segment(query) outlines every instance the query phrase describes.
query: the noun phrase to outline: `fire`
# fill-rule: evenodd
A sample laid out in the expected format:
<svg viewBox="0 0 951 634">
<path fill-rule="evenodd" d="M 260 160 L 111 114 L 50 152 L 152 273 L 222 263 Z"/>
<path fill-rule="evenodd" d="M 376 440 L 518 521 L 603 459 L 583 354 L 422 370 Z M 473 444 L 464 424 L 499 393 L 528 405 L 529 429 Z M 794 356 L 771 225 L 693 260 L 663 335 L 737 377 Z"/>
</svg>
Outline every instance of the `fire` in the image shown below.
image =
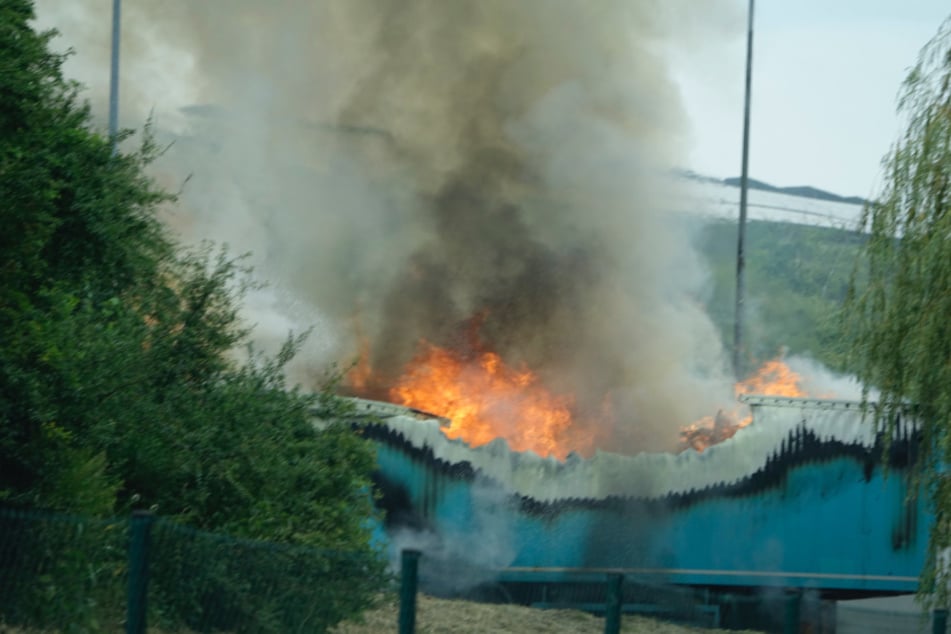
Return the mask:
<svg viewBox="0 0 951 634">
<path fill-rule="evenodd" d="M 683 448 L 691 448 L 701 452 L 710 446 L 732 437 L 739 430 L 749 425 L 753 419 L 748 407 L 738 403 L 731 410 L 718 412 L 716 416 L 707 416 L 681 429 L 681 444 Z M 773 359 L 763 364 L 753 375 L 735 384 L 734 391 L 736 397 L 751 394 L 794 397 L 806 397 L 810 396 L 803 387 L 803 378 L 780 359 Z"/>
<path fill-rule="evenodd" d="M 507 364 L 499 353 L 486 349 L 478 334 L 483 317 L 477 316 L 468 325 L 465 342 L 457 349 L 444 348 L 424 340 L 420 342 L 417 354 L 404 368 L 399 378 L 387 390 L 372 367 L 367 339 L 361 339 L 358 359 L 347 374 L 348 388 L 358 394 L 387 398 L 396 403 L 441 416 L 450 421 L 441 431 L 450 438 L 459 439 L 474 447 L 487 444 L 498 438 L 504 438 L 515 452 L 532 451 L 543 457 L 552 456 L 562 460 L 573 452 L 588 457 L 611 436 L 614 418 L 608 396 L 595 420 L 579 419 L 574 396 L 552 392 L 542 384 L 538 375 L 524 365 L 517 367 Z M 713 416 L 706 416 L 680 430 L 680 448 L 700 451 L 730 438 L 753 421 L 747 405 L 737 403 Z M 734 385 L 735 397 L 753 394 L 793 397 L 808 397 L 802 377 L 779 358 L 763 364 L 755 373 Z"/>
<path fill-rule="evenodd" d="M 573 412 L 574 400 L 571 396 L 554 394 L 540 384 L 538 376 L 526 367 L 512 368 L 495 352 L 481 350 L 465 355 L 422 341 L 420 351 L 390 392 L 390 399 L 399 403 L 446 417 L 452 422 L 442 430 L 448 437 L 461 439 L 471 446 L 484 445 L 497 438 L 505 438 L 512 449 L 518 451 L 532 451 L 540 455 L 564 459 L 572 450 L 585 455 L 592 451 L 595 438 L 580 436 L 573 427 Z"/>
<path fill-rule="evenodd" d="M 803 378 L 780 359 L 773 359 L 763 364 L 752 376 L 736 384 L 734 390 L 737 397 L 742 395 L 753 394 L 776 396 L 799 397 L 805 397 L 809 396 L 802 386 Z"/>
</svg>

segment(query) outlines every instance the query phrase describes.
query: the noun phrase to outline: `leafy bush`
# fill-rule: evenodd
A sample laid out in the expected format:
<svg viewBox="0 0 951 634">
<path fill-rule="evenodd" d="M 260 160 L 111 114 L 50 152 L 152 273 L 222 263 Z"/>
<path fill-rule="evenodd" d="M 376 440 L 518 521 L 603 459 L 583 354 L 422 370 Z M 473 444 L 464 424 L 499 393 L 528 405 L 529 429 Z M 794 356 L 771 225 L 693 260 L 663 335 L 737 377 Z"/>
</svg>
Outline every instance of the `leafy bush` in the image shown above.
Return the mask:
<svg viewBox="0 0 951 634">
<path fill-rule="evenodd" d="M 0 212 L 2 261 L 0 269 L 0 501 L 12 508 L 45 508 L 100 518 L 142 507 L 196 528 L 226 532 L 236 537 L 345 552 L 363 562 L 378 558 L 370 546 L 372 447 L 348 428 L 333 426 L 317 432 L 310 411 L 319 398 L 334 403 L 332 395 L 317 396 L 286 385 L 284 369 L 299 348 L 302 338 L 293 336 L 273 359 L 252 352 L 247 363 L 235 361 L 234 350 L 248 345 L 248 331 L 239 319 L 240 302 L 252 279 L 241 261 L 208 244 L 188 252 L 178 246 L 155 216 L 157 207 L 174 199 L 155 187 L 144 171 L 158 153 L 146 128 L 139 151 L 113 155 L 111 142 L 96 131 L 76 85 L 62 77 L 64 57 L 48 50 L 54 34 L 33 32 L 30 0 L 0 0 Z M 350 595 L 333 614 L 344 614 L 366 603 L 383 580 L 382 566 L 367 564 L 359 579 L 338 578 L 336 587 Z M 57 552 L 68 560 L 69 543 L 38 535 L 29 552 Z M 12 604 L 2 604 L 0 616 L 7 616 Z"/>
<path fill-rule="evenodd" d="M 0 615 L 7 625 L 19 625 L 65 632 L 80 632 L 119 631 L 122 622 L 126 584 L 127 521 L 103 520 L 58 514 L 0 508 Z"/>
<path fill-rule="evenodd" d="M 194 631 L 273 632 L 322 632 L 332 625 L 361 612 L 366 606 L 365 597 L 380 590 L 377 581 L 382 572 L 382 560 L 367 554 L 242 540 L 190 529 L 160 520 L 153 529 L 150 605 L 155 623 L 169 629 L 187 628 Z"/>
</svg>

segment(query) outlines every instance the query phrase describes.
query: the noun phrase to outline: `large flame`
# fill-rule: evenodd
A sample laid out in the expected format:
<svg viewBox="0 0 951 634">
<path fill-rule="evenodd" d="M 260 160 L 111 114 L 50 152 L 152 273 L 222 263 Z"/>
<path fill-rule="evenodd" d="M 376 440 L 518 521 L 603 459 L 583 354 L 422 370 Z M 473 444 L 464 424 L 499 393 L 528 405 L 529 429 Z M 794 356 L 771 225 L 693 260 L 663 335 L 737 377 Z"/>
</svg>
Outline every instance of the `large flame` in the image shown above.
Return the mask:
<svg viewBox="0 0 951 634">
<path fill-rule="evenodd" d="M 745 405 L 738 403 L 729 410 L 722 410 L 714 416 L 707 416 L 681 429 L 681 447 L 686 449 L 690 448 L 701 452 L 710 446 L 730 438 L 752 422 L 752 414 Z M 734 392 L 737 397 L 750 394 L 795 397 L 805 397 L 812 396 L 803 388 L 803 378 L 780 359 L 773 359 L 765 363 L 750 376 L 734 385 Z"/>
<path fill-rule="evenodd" d="M 358 393 L 387 396 L 391 401 L 446 418 L 450 422 L 442 428 L 446 436 L 462 440 L 473 447 L 484 445 L 502 437 L 514 451 L 532 451 L 540 455 L 565 459 L 570 452 L 589 457 L 612 432 L 614 416 L 606 404 L 596 420 L 579 420 L 573 396 L 552 392 L 542 384 L 537 374 L 525 366 L 512 367 L 497 353 L 484 349 L 477 334 L 481 319 L 476 319 L 470 326 L 467 345 L 458 350 L 441 347 L 422 340 L 416 355 L 405 367 L 400 377 L 388 390 L 380 391 L 369 357 L 369 349 L 365 341 L 361 346 L 359 359 L 347 374 L 348 387 Z M 737 403 L 680 429 L 680 448 L 701 451 L 730 438 L 753 421 L 749 406 Z M 802 377 L 779 358 L 766 362 L 750 376 L 734 385 L 735 397 L 751 394 L 793 397 L 809 397 Z"/>
<path fill-rule="evenodd" d="M 555 394 L 540 384 L 538 376 L 526 367 L 510 368 L 496 352 L 480 351 L 465 355 L 422 341 L 419 352 L 390 392 L 390 398 L 396 402 L 446 417 L 452 422 L 442 430 L 448 437 L 461 439 L 471 446 L 484 445 L 497 438 L 504 438 L 512 449 L 518 451 L 532 451 L 542 456 L 553 456 L 562 460 L 572 451 L 585 455 L 592 453 L 596 438 L 596 434 L 580 434 L 573 417 L 574 400 L 571 396 Z"/>
<path fill-rule="evenodd" d="M 773 359 L 765 363 L 752 375 L 746 379 L 735 384 L 734 390 L 737 397 L 742 395 L 753 394 L 776 396 L 799 397 L 805 397 L 810 396 L 803 387 L 803 380 L 801 376 L 790 368 L 787 364 L 780 359 Z"/>
</svg>

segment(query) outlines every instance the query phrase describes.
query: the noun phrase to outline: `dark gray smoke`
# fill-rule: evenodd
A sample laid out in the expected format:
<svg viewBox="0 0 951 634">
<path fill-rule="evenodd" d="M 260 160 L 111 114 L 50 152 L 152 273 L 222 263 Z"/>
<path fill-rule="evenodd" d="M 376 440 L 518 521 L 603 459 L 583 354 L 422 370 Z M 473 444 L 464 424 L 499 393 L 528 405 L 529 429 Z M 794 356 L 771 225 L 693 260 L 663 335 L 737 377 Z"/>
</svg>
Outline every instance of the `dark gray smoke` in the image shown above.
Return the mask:
<svg viewBox="0 0 951 634">
<path fill-rule="evenodd" d="M 734 3 L 649 0 L 364 0 L 202 1 L 171 0 L 160 3 L 125 3 L 122 120 L 137 127 L 151 107 L 176 144 L 158 168 L 172 185 L 194 174 L 169 221 L 188 239 L 211 238 L 254 253 L 259 273 L 273 283 L 270 292 L 252 298 L 250 314 L 263 341 L 316 322 L 316 332 L 299 368 L 302 377 L 334 360 L 345 363 L 357 355 L 361 336 L 367 339 L 380 386 L 392 383 L 423 339 L 470 355 L 483 347 L 499 352 L 510 365 L 528 364 L 554 391 L 575 394 L 580 419 L 599 418 L 607 405 L 617 420 L 599 431 L 606 449 L 627 450 L 670 447 L 679 426 L 716 410 L 729 393 L 719 338 L 697 299 L 706 278 L 689 243 L 690 226 L 663 209 L 675 184 L 667 175 L 685 150 L 686 126 L 667 59 L 672 51 L 712 45 L 735 24 Z M 103 112 L 109 20 L 92 0 L 43 0 L 38 7 L 42 23 L 58 26 L 79 52 L 72 70 L 90 82 L 94 107 Z"/>
</svg>

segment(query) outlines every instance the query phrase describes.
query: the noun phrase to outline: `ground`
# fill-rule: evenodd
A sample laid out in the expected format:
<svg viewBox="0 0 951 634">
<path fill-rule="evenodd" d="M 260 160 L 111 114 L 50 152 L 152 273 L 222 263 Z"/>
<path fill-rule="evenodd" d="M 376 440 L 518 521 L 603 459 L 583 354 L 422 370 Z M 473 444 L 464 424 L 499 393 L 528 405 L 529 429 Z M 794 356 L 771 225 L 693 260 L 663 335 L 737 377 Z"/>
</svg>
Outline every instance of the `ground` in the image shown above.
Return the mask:
<svg viewBox="0 0 951 634">
<path fill-rule="evenodd" d="M 521 634 L 601 634 L 604 630 L 604 619 L 574 610 L 542 610 L 514 605 L 500 605 L 441 599 L 420 595 L 418 599 L 416 629 L 417 634 L 490 634 L 511 632 Z M 366 613 L 361 622 L 345 622 L 333 630 L 333 634 L 373 634 L 398 631 L 398 602 L 394 599 L 383 600 L 379 607 Z M 714 634 L 727 631 L 694 628 L 670 624 L 638 616 L 624 616 L 621 631 L 625 633 L 680 634 L 695 633 Z"/>
</svg>

